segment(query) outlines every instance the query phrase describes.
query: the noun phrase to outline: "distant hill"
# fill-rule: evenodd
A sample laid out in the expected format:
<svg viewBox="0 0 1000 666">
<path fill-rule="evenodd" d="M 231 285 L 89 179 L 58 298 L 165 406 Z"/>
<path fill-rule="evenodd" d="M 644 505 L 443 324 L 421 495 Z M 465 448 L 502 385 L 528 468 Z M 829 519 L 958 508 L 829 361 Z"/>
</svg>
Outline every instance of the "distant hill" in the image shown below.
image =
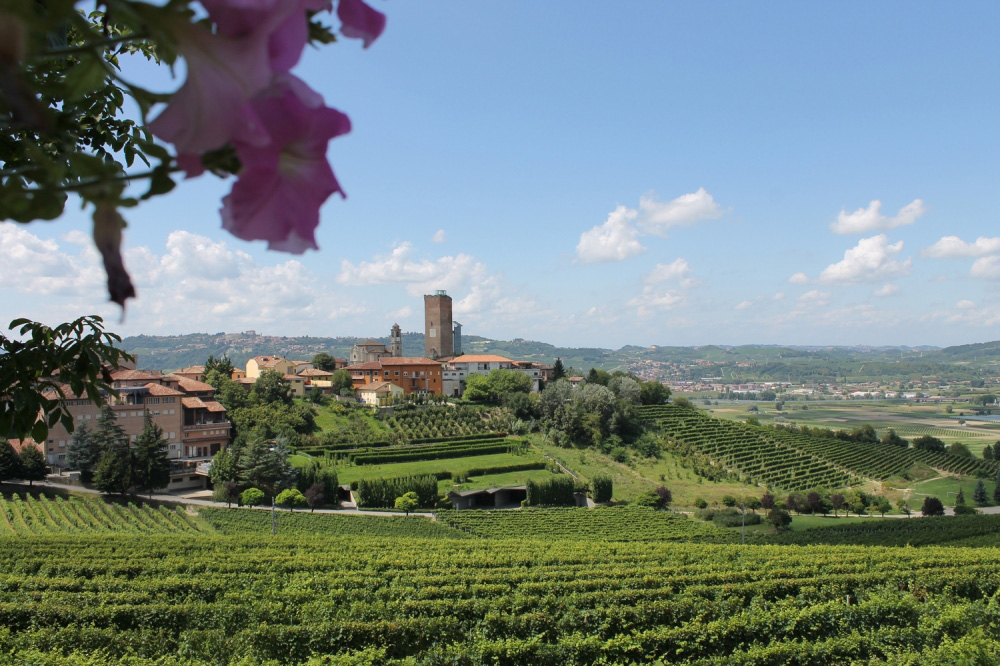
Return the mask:
<svg viewBox="0 0 1000 666">
<path fill-rule="evenodd" d="M 925 347 L 846 347 L 751 345 L 732 346 L 710 345 L 692 347 L 627 345 L 619 349 L 559 347 L 548 343 L 519 339 L 506 341 L 465 334 L 462 343 L 464 353 L 492 354 L 549 364 L 560 358 L 565 366 L 582 375 L 594 367 L 609 371 L 628 370 L 648 379 L 699 379 L 716 377 L 723 381 L 752 381 L 831 382 L 869 379 L 887 381 L 934 379 L 948 381 L 1000 374 L 1000 341 L 943 348 Z M 137 355 L 139 368 L 168 371 L 203 363 L 211 355 L 218 357 L 226 355 L 240 368 L 250 358 L 261 354 L 308 360 L 320 352 L 347 359 L 353 345 L 372 339 L 359 337 L 293 337 L 250 334 L 200 333 L 177 336 L 134 336 L 123 339 L 126 350 Z M 424 336 L 422 332 L 403 332 L 403 354 L 410 356 L 424 355 Z M 389 337 L 375 337 L 376 341 L 389 345 Z"/>
</svg>

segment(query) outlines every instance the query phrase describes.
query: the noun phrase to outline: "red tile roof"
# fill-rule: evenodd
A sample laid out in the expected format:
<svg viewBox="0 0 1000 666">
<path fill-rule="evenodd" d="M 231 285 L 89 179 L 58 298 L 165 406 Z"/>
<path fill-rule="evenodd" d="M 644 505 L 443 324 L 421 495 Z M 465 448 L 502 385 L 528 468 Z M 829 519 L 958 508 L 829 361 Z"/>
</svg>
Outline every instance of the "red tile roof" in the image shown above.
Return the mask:
<svg viewBox="0 0 1000 666">
<path fill-rule="evenodd" d="M 207 408 L 207 405 L 200 398 L 196 397 L 184 397 L 181 401 L 184 408 L 192 409 L 201 408 Z"/>
<path fill-rule="evenodd" d="M 442 362 L 424 357 L 383 357 L 376 362 L 379 363 L 383 366 L 406 365 L 435 365 L 440 366 Z"/>
<path fill-rule="evenodd" d="M 309 368 L 302 371 L 297 375 L 300 377 L 332 377 L 332 372 L 319 369 L 315 368 Z"/>
<path fill-rule="evenodd" d="M 499 362 L 514 363 L 509 359 L 501 356 L 488 354 L 467 354 L 456 357 L 451 360 L 452 363 L 478 363 Z"/>
<path fill-rule="evenodd" d="M 158 374 L 153 374 L 137 370 L 119 370 L 112 372 L 112 381 L 146 380 L 154 380 L 158 379 L 162 376 Z"/>
<path fill-rule="evenodd" d="M 144 386 L 149 389 L 149 395 L 154 396 L 179 396 L 184 395 L 182 392 L 156 383 L 150 382 Z"/>
</svg>

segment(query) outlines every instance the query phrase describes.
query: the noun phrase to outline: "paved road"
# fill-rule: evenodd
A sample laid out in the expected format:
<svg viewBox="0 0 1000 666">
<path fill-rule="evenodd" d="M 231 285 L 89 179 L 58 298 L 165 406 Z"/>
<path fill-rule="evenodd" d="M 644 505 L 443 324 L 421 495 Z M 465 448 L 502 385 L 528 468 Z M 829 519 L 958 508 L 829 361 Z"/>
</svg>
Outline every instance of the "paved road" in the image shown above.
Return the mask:
<svg viewBox="0 0 1000 666">
<path fill-rule="evenodd" d="M 212 500 L 167 493 L 154 493 L 150 496 L 145 494 L 136 497 L 161 502 L 168 502 L 199 506 L 208 506 L 226 508 L 227 504 L 223 502 L 216 502 Z M 315 509 L 314 513 L 349 515 L 386 516 L 407 516 L 404 512 L 388 511 L 376 511 L 362 510 L 355 508 L 341 508 L 339 509 Z M 38 486 L 63 490 L 69 492 L 80 492 L 96 494 L 101 494 L 98 490 L 81 486 L 55 483 L 48 481 L 35 481 L 33 486 Z M 408 517 L 418 517 L 436 520 L 436 514 L 427 512 L 411 512 Z M 18 485 L 28 489 L 28 482 L 9 480 L 4 482 L 5 485 Z M 257 507 L 243 507 L 261 510 L 271 510 L 271 506 L 259 506 Z M 308 509 L 301 509 L 298 511 L 308 511 Z M 279 508 L 280 511 L 287 511 Z"/>
</svg>

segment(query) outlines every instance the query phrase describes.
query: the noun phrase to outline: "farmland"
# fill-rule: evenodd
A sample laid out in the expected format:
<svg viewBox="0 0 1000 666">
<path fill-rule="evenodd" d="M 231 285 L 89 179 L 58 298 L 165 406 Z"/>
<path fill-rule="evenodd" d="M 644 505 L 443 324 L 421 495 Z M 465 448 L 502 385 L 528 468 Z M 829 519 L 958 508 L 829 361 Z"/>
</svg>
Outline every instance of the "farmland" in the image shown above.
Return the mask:
<svg viewBox="0 0 1000 666">
<path fill-rule="evenodd" d="M 1000 619 L 993 597 L 1000 588 L 1000 552 L 994 549 L 821 546 L 790 547 L 584 541 L 398 539 L 369 537 L 289 538 L 124 535 L 111 538 L 76 536 L 29 536 L 3 539 L 0 554 L 0 649 L 12 663 L 140 665 L 361 663 L 408 664 L 776 663 L 844 663 L 873 661 L 940 663 L 946 657 L 998 649 L 992 628 Z"/>
</svg>

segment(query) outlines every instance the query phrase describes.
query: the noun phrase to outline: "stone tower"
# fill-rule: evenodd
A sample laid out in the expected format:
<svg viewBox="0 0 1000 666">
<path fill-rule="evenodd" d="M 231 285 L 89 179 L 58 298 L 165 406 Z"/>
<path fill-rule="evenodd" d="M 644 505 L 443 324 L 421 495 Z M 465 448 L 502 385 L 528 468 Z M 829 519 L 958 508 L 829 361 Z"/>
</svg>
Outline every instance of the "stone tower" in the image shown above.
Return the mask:
<svg viewBox="0 0 1000 666">
<path fill-rule="evenodd" d="M 463 354 L 462 349 L 462 325 L 455 321 L 453 331 L 453 353 L 455 356 L 459 356 Z"/>
<path fill-rule="evenodd" d="M 437 290 L 434 295 L 425 295 L 425 356 L 434 359 L 453 356 L 453 339 L 452 300 L 444 290 Z"/>
<path fill-rule="evenodd" d="M 402 345 L 401 330 L 397 322 L 391 327 L 390 342 L 390 355 L 393 357 L 402 357 Z"/>
</svg>

